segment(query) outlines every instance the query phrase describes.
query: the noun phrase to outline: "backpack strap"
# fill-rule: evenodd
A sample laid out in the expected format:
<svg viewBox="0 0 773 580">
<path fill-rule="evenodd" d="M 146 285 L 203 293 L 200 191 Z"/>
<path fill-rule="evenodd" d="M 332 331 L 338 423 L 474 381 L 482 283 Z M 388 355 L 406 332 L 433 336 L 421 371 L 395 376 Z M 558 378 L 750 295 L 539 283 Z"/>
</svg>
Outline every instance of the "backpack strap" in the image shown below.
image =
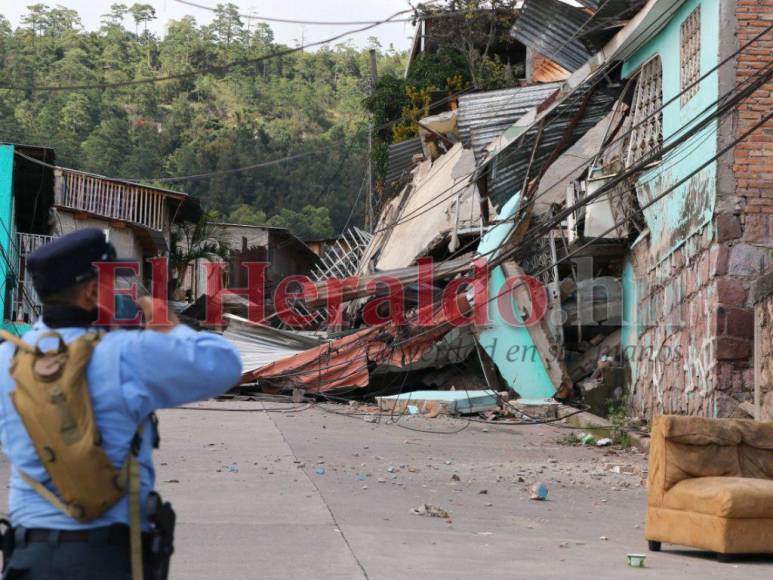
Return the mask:
<svg viewBox="0 0 773 580">
<path fill-rule="evenodd" d="M 0 338 L 13 344 L 17 346 L 20 349 L 32 353 L 36 352 L 35 347 L 21 338 L 12 334 L 4 329 L 0 329 Z"/>
<path fill-rule="evenodd" d="M 140 503 L 141 479 L 139 455 L 142 441 L 142 425 L 141 422 L 131 442 L 129 454 L 127 457 L 129 485 L 128 498 L 129 506 L 130 549 L 132 576 L 132 580 L 143 580 L 143 561 L 141 527 L 141 512 Z"/>
<path fill-rule="evenodd" d="M 55 494 L 44 485 L 33 478 L 17 467 L 16 469 L 21 478 L 35 491 L 55 507 L 64 513 L 77 520 L 77 507 L 66 504 Z"/>
</svg>

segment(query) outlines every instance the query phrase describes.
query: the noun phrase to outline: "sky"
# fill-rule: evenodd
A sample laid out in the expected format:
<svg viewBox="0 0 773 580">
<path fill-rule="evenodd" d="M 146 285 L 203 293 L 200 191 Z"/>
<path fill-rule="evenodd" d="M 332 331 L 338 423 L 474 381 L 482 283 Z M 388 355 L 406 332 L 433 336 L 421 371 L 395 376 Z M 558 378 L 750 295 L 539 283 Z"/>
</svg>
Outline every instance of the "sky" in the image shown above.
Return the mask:
<svg viewBox="0 0 773 580">
<path fill-rule="evenodd" d="M 409 8 L 407 0 L 231 0 L 239 9 L 241 14 L 254 14 L 278 18 L 309 20 L 339 21 L 382 20 L 401 10 Z M 100 16 L 109 11 L 109 6 L 118 1 L 128 5 L 134 4 L 134 0 L 0 0 L 0 13 L 11 21 L 12 26 L 17 27 L 28 5 L 38 2 L 51 6 L 59 5 L 76 10 L 80 14 L 84 27 L 88 30 L 98 29 L 100 25 Z M 276 23 L 271 24 L 277 41 L 293 46 L 299 44 L 302 38 L 306 44 L 331 37 L 360 26 L 325 26 Z M 176 0 L 141 0 L 140 3 L 150 4 L 155 8 L 157 19 L 149 28 L 160 35 L 164 34 L 167 22 L 188 15 L 194 16 L 200 25 L 209 23 L 214 16 L 212 12 L 184 4 Z M 413 28 L 410 23 L 401 23 L 383 24 L 370 30 L 349 36 L 356 46 L 365 46 L 369 36 L 376 36 L 384 48 L 392 44 L 400 51 L 409 48 Z M 191 0 L 195 3 L 213 7 L 226 0 Z M 135 24 L 128 16 L 125 25 L 131 30 Z"/>
</svg>

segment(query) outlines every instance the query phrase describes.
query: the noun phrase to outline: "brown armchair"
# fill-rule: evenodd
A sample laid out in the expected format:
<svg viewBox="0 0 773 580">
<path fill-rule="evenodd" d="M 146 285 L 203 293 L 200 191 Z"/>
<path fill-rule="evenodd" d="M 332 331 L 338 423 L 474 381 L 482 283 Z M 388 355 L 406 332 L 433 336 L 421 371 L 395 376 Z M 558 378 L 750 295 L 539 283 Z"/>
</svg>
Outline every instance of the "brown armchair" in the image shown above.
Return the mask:
<svg viewBox="0 0 773 580">
<path fill-rule="evenodd" d="M 654 418 L 649 459 L 648 504 L 645 533 L 651 551 L 659 551 L 663 542 L 689 546 L 715 552 L 722 561 L 728 554 L 751 553 L 773 553 L 773 422 L 674 416 L 660 416 Z"/>
</svg>

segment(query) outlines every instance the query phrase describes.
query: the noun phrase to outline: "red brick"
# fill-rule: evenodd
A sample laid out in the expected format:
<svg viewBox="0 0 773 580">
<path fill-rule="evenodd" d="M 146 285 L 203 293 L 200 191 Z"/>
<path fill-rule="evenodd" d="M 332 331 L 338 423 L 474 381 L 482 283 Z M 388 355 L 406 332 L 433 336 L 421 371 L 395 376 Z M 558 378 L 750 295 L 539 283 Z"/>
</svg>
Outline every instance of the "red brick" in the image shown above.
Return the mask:
<svg viewBox="0 0 773 580">
<path fill-rule="evenodd" d="M 728 308 L 725 313 L 725 334 L 731 336 L 752 339 L 754 338 L 754 311 L 750 309 Z"/>
<path fill-rule="evenodd" d="M 723 361 L 734 360 L 746 360 L 751 356 L 752 350 L 752 345 L 751 341 L 738 338 L 724 336 L 716 339 L 716 350 L 717 360 Z"/>
<path fill-rule="evenodd" d="M 732 277 L 724 276 L 716 279 L 716 283 L 717 303 L 725 305 L 743 306 L 746 302 L 747 292 L 740 281 Z"/>
</svg>

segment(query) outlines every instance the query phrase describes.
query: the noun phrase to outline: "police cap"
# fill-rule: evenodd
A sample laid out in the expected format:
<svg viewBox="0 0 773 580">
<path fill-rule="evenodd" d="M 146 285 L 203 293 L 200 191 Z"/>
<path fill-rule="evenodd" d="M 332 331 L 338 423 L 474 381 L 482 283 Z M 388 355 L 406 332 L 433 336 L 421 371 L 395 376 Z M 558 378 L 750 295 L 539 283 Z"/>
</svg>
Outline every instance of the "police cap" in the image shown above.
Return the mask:
<svg viewBox="0 0 773 580">
<path fill-rule="evenodd" d="M 34 287 L 39 296 L 43 298 L 72 287 L 95 276 L 97 272 L 93 262 L 114 260 L 116 255 L 114 247 L 107 240 L 104 232 L 99 229 L 89 228 L 76 231 L 55 239 L 31 253 L 27 259 L 27 268 L 31 274 Z"/>
</svg>

